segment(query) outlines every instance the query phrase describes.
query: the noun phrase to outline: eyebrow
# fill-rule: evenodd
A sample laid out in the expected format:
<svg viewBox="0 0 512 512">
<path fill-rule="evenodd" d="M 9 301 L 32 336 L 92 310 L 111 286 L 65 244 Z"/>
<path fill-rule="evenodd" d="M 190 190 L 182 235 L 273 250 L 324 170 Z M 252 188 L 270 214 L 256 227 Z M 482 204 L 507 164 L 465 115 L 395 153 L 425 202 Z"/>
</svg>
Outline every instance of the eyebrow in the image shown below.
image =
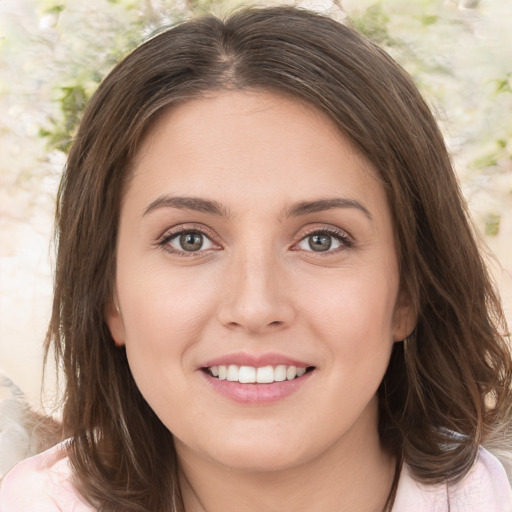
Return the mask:
<svg viewBox="0 0 512 512">
<path fill-rule="evenodd" d="M 369 220 L 373 220 L 372 214 L 370 212 L 365 206 L 355 199 L 345 198 L 331 198 L 312 201 L 304 201 L 293 205 L 285 211 L 285 216 L 290 217 L 304 216 L 310 214 L 337 208 L 353 208 L 362 212 Z"/>
<path fill-rule="evenodd" d="M 144 210 L 143 217 L 155 210 L 162 208 L 172 208 L 190 210 L 210 214 L 221 217 L 228 217 L 230 216 L 226 208 L 216 201 L 193 197 L 163 195 L 159 197 Z M 372 216 L 368 209 L 357 200 L 346 198 L 331 198 L 312 201 L 304 201 L 297 203 L 286 209 L 284 215 L 287 217 L 297 217 L 337 208 L 354 208 L 364 213 L 368 219 L 373 220 Z"/>
<path fill-rule="evenodd" d="M 148 214 L 155 210 L 162 208 L 172 208 L 189 210 L 216 215 L 216 216 L 227 217 L 229 216 L 227 210 L 219 203 L 215 201 L 192 197 L 175 196 L 163 195 L 158 198 L 149 205 L 144 211 L 143 216 Z"/>
</svg>

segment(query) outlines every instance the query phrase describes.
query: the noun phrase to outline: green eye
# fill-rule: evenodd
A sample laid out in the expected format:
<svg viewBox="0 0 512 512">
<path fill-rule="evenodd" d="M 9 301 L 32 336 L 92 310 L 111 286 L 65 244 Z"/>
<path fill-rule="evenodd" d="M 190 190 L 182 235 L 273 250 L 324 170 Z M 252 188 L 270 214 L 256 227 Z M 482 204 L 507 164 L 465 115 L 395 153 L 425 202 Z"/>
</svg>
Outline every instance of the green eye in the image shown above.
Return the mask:
<svg viewBox="0 0 512 512">
<path fill-rule="evenodd" d="M 171 251 L 177 253 L 196 253 L 215 248 L 216 246 L 208 236 L 201 232 L 196 230 L 190 230 L 184 231 L 169 236 L 162 241 L 161 245 L 166 246 Z"/>
<path fill-rule="evenodd" d="M 332 244 L 332 238 L 330 235 L 322 234 L 314 234 L 307 237 L 309 247 L 312 251 L 319 252 L 323 252 L 327 251 L 331 248 Z"/>
<path fill-rule="evenodd" d="M 308 252 L 323 253 L 334 253 L 345 248 L 353 247 L 353 242 L 350 236 L 342 230 L 332 230 L 320 229 L 304 236 L 297 245 L 300 250 Z"/>
<path fill-rule="evenodd" d="M 202 234 L 195 232 L 185 233 L 180 235 L 178 239 L 179 241 L 179 249 L 189 252 L 193 252 L 197 251 L 201 249 L 203 245 L 204 238 Z"/>
</svg>

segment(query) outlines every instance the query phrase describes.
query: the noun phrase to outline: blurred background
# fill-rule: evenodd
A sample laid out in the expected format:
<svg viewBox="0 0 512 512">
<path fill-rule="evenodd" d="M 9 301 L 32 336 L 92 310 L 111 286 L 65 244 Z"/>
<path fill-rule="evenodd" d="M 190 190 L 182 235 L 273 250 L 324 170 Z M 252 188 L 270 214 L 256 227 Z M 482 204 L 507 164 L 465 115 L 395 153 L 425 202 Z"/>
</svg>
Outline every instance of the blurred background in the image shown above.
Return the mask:
<svg viewBox="0 0 512 512">
<path fill-rule="evenodd" d="M 55 197 L 61 171 L 84 104 L 113 65 L 160 26 L 168 25 L 202 12 L 226 13 L 243 2 L 203 0 L 0 0 L 0 371 L 10 376 L 25 393 L 35 409 L 41 405 L 42 347 L 51 304 L 53 252 L 51 244 Z M 510 326 L 512 319 L 512 0 L 305 0 L 297 4 L 330 14 L 355 26 L 385 48 L 413 76 L 435 113 L 445 136 L 477 229 L 484 244 L 491 250 L 490 265 L 503 298 Z M 55 381 L 51 367 L 47 376 L 45 395 L 49 404 L 55 393 Z M 256 2 L 263 5 L 289 2 Z M 256 3 L 246 0 L 243 5 Z"/>
</svg>

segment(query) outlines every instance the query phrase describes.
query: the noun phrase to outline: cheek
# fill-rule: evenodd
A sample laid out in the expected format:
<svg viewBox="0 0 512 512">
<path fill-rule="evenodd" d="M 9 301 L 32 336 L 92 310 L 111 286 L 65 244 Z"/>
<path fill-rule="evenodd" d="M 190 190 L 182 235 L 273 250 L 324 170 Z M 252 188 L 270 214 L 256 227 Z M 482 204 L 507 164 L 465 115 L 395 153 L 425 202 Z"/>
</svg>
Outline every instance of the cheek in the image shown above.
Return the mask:
<svg viewBox="0 0 512 512">
<path fill-rule="evenodd" d="M 317 336 L 330 341 L 327 345 L 331 351 L 336 353 L 337 357 L 332 359 L 346 363 L 371 359 L 382 356 L 387 357 L 393 342 L 393 316 L 398 284 L 386 273 L 368 274 L 354 272 L 331 278 L 327 287 L 311 287 L 312 292 L 304 295 L 302 302 L 306 317 L 309 318 Z"/>
<path fill-rule="evenodd" d="M 194 281 L 180 279 L 167 273 L 153 269 L 142 273 L 143 277 L 135 277 L 119 282 L 119 294 L 122 299 L 121 307 L 124 319 L 126 336 L 125 343 L 127 356 L 131 371 L 139 389 L 147 401 L 160 417 L 165 420 L 167 411 L 185 408 L 186 404 L 183 397 L 187 397 L 186 377 L 191 372 L 190 355 L 194 348 L 200 341 L 204 326 L 210 316 L 211 301 L 210 295 L 204 287 Z M 124 273 L 124 277 L 138 275 Z M 170 426 L 168 420 L 163 422 Z"/>
<path fill-rule="evenodd" d="M 343 276 L 338 279 L 334 276 L 329 280 L 328 285 L 323 290 L 311 288 L 313 292 L 305 296 L 311 306 L 314 306 L 317 312 L 324 311 L 324 315 L 332 322 L 336 322 L 336 319 L 343 319 L 343 326 L 347 328 L 360 322 L 369 329 L 373 327 L 388 328 L 392 325 L 392 320 L 398 288 L 397 283 L 386 274 L 382 273 L 378 276 L 368 273 L 357 273 L 344 272 Z M 351 318 L 353 322 L 345 322 Z"/>
<path fill-rule="evenodd" d="M 207 317 L 212 305 L 212 299 L 216 293 L 215 282 L 197 271 L 192 278 L 186 269 L 168 269 L 165 264 L 147 265 L 140 268 L 128 263 L 120 266 L 118 274 L 118 290 L 127 333 L 127 342 L 132 338 L 144 338 L 148 344 L 158 343 L 159 339 L 168 346 L 171 339 L 193 338 L 199 329 L 202 321 Z"/>
<path fill-rule="evenodd" d="M 172 405 L 167 401 L 178 399 L 180 394 L 163 394 L 162 389 L 181 389 L 181 395 L 186 396 L 180 380 L 175 377 L 190 369 L 189 358 L 194 346 L 199 342 L 205 324 L 211 315 L 213 289 L 205 284 L 202 279 L 197 280 L 185 279 L 182 273 L 155 268 L 145 268 L 143 272 L 125 264 L 119 266 L 118 292 L 125 330 L 125 343 L 128 361 L 133 375 L 139 389 L 153 408 L 166 407 Z"/>
</svg>

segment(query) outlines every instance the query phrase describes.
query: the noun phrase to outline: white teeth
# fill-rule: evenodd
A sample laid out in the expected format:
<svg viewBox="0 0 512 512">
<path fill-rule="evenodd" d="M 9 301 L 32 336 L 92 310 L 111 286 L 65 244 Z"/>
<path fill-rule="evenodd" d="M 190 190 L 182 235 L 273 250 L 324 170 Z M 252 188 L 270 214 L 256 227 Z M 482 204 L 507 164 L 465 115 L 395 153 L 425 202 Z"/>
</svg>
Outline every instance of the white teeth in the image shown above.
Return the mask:
<svg viewBox="0 0 512 512">
<path fill-rule="evenodd" d="M 285 381 L 287 376 L 287 367 L 284 365 L 280 365 L 275 368 L 274 373 L 274 379 L 279 382 L 281 381 Z"/>
<path fill-rule="evenodd" d="M 291 366 L 287 368 L 286 376 L 287 380 L 293 380 L 296 376 L 297 372 L 297 368 L 295 366 Z"/>
<path fill-rule="evenodd" d="M 239 370 L 238 366 L 234 365 L 229 365 L 227 369 L 227 375 L 226 379 L 229 381 L 238 381 L 239 377 Z"/>
<path fill-rule="evenodd" d="M 248 366 L 240 366 L 232 364 L 233 365 L 225 365 L 213 366 L 209 368 L 210 374 L 220 380 L 225 380 L 233 382 L 248 383 L 266 383 L 281 382 L 287 380 L 291 380 L 303 376 L 306 372 L 306 367 L 299 367 L 282 365 L 272 366 L 266 366 L 257 368 Z"/>
<path fill-rule="evenodd" d="M 239 374 L 238 381 L 241 383 L 252 383 L 256 382 L 256 369 L 253 367 L 245 366 L 241 366 L 239 370 Z"/>
<path fill-rule="evenodd" d="M 271 383 L 275 381 L 274 374 L 274 368 L 271 366 L 264 366 L 266 367 L 261 367 L 257 369 L 256 374 L 256 382 L 259 383 Z"/>
</svg>

